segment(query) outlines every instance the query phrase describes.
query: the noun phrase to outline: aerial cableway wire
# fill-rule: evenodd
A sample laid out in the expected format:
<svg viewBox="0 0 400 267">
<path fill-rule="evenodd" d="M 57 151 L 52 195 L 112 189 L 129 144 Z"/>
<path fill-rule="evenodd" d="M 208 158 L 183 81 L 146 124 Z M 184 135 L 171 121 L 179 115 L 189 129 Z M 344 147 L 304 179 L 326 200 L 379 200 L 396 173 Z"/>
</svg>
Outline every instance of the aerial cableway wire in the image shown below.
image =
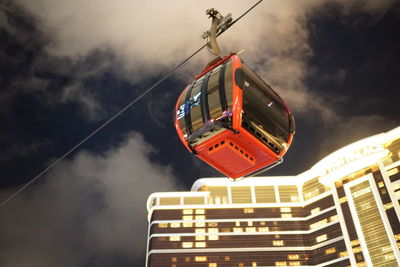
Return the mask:
<svg viewBox="0 0 400 267">
<path fill-rule="evenodd" d="M 167 79 L 188 61 L 207 46 L 207 44 L 205 44 L 198 49 L 168 72 L 168 73 L 155 83 L 139 95 L 114 115 L 102 124 L 87 136 L 66 152 L 60 157 L 28 182 L 25 184 L 9 197 L 0 203 L 0 208 L 2 207 L 20 193 L 32 184 L 38 179 L 59 163 L 82 145 L 92 137 L 100 131 L 107 126 L 114 120 L 121 115 L 133 105 L 144 97 L 165 80 Z M 264 0 L 260 0 L 252 6 L 240 16 L 229 24 L 230 25 L 216 35 L 219 36 L 223 33 L 263 1 Z"/>
</svg>

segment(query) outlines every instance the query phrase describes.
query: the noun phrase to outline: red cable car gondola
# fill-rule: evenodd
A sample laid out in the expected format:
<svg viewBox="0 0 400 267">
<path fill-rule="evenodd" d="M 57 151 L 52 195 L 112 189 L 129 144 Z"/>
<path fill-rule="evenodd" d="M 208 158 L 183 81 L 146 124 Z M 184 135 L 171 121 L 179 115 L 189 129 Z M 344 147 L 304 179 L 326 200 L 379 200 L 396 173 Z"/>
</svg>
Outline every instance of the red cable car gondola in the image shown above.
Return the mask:
<svg viewBox="0 0 400 267">
<path fill-rule="evenodd" d="M 272 167 L 281 162 L 292 141 L 295 129 L 294 118 L 287 106 L 275 91 L 249 68 L 235 53 L 218 61 L 199 75 L 195 79 L 182 93 L 177 102 L 175 110 L 175 124 L 179 137 L 189 151 L 227 176 L 235 179 L 240 177 L 253 175 L 259 172 Z"/>
</svg>

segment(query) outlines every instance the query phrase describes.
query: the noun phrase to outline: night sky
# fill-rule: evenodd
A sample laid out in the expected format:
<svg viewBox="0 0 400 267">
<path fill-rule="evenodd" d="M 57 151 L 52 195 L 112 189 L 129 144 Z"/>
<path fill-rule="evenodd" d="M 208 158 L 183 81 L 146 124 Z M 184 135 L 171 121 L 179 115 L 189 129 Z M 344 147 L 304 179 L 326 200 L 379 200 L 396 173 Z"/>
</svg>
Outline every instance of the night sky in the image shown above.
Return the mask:
<svg viewBox="0 0 400 267">
<path fill-rule="evenodd" d="M 97 0 L 93 1 L 29 0 L 2 0 L 0 7 L 0 203 L 132 100 L 205 42 L 199 37 L 211 25 L 204 11 L 213 6 L 224 14 L 231 12 L 235 19 L 256 1 L 181 1 Z M 213 57 L 205 49 L 192 59 L 172 77 L 163 83 L 47 174 L 0 209 L 0 266 L 8 267 L 93 266 L 143 266 L 146 246 L 147 224 L 146 198 L 151 192 L 189 190 L 195 179 L 203 177 L 221 177 L 219 173 L 191 155 L 180 142 L 172 123 L 172 112 L 179 94 Z M 297 128 L 294 141 L 282 164 L 265 174 L 269 176 L 298 174 L 308 169 L 326 155 L 345 145 L 365 137 L 387 131 L 400 125 L 400 1 L 380 0 L 286 1 L 266 0 L 220 37 L 219 42 L 225 53 L 245 50 L 241 57 L 283 97 L 295 115 Z"/>
</svg>

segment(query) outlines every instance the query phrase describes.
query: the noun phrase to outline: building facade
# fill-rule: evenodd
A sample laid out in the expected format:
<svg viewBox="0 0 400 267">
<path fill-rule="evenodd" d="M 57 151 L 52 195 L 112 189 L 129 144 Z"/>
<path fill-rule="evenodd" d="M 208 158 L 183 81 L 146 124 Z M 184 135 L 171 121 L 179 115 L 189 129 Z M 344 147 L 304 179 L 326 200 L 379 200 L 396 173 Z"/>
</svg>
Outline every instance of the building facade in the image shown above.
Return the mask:
<svg viewBox="0 0 400 267">
<path fill-rule="evenodd" d="M 147 204 L 149 221 L 146 265 L 159 267 L 200 266 L 209 267 L 236 266 L 240 267 L 281 266 L 400 266 L 400 127 L 391 131 L 364 139 L 349 145 L 327 156 L 308 170 L 296 176 L 247 178 L 234 182 L 226 178 L 207 178 L 196 180 L 190 192 L 173 192 L 155 193 L 149 196 Z"/>
</svg>

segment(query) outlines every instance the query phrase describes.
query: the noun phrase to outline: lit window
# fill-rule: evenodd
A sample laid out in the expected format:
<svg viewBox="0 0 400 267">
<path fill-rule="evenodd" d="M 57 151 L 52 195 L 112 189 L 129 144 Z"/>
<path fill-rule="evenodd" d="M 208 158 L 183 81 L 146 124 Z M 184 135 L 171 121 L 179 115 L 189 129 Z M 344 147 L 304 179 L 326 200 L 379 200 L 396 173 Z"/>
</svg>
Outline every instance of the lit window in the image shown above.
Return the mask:
<svg viewBox="0 0 400 267">
<path fill-rule="evenodd" d="M 318 214 L 320 211 L 320 207 L 318 207 L 313 209 L 312 208 L 311 213 L 313 215 Z"/>
<path fill-rule="evenodd" d="M 283 207 L 279 209 L 281 210 L 279 211 L 284 212 L 291 212 L 291 208 L 289 207 Z"/>
<path fill-rule="evenodd" d="M 329 220 L 330 222 L 334 222 L 339 220 L 339 215 L 334 215 L 330 217 Z"/>
<path fill-rule="evenodd" d="M 251 190 L 252 189 L 248 186 L 235 186 L 231 187 L 231 193 L 232 203 L 252 203 Z"/>
<path fill-rule="evenodd" d="M 386 259 L 384 260 L 392 260 L 396 257 L 395 256 L 392 252 L 391 254 L 386 254 L 384 258 Z"/>
<path fill-rule="evenodd" d="M 233 230 L 234 233 L 238 233 L 243 232 L 243 229 L 240 227 L 234 227 Z"/>
<path fill-rule="evenodd" d="M 387 171 L 387 175 L 390 176 L 397 174 L 399 171 L 397 167 L 396 167 L 392 169 Z"/>
<path fill-rule="evenodd" d="M 252 267 L 257 267 L 257 262 L 252 262 Z"/>
<path fill-rule="evenodd" d="M 292 215 L 287 213 L 285 214 L 281 214 L 281 217 L 284 218 L 292 218 Z"/>
<path fill-rule="evenodd" d="M 182 216 L 182 219 L 185 220 L 193 220 L 193 216 L 189 215 L 191 216 L 187 215 L 186 216 Z"/>
<path fill-rule="evenodd" d="M 193 210 L 191 209 L 185 209 L 181 212 L 186 215 L 189 214 L 193 214 Z"/>
<path fill-rule="evenodd" d="M 342 257 L 340 258 L 348 256 L 348 251 L 346 250 L 347 251 L 343 251 L 339 253 L 339 257 Z"/>
<path fill-rule="evenodd" d="M 259 225 L 265 225 L 267 224 L 263 221 L 259 223 L 261 224 Z"/>
<path fill-rule="evenodd" d="M 359 262 L 358 264 L 357 262 L 357 267 L 366 267 L 367 266 L 365 262 Z"/>
<path fill-rule="evenodd" d="M 275 266 L 287 266 L 287 262 L 285 261 L 277 261 L 276 263 L 275 261 Z"/>
<path fill-rule="evenodd" d="M 336 248 L 334 247 L 330 248 L 329 248 L 325 250 L 325 254 L 328 255 L 336 252 Z"/>
<path fill-rule="evenodd" d="M 195 196 L 197 197 L 184 197 L 184 203 L 185 205 L 189 205 L 204 204 L 204 197 L 200 196 L 202 197 Z"/>
<path fill-rule="evenodd" d="M 205 228 L 197 228 L 199 229 L 195 229 L 195 233 L 198 234 L 204 234 L 205 232 Z"/>
<path fill-rule="evenodd" d="M 357 238 L 356 240 L 353 240 L 351 241 L 351 245 L 352 247 L 360 245 L 360 242 Z"/>
<path fill-rule="evenodd" d="M 253 226 L 253 222 L 252 221 L 248 221 L 248 226 Z"/>
<path fill-rule="evenodd" d="M 268 232 L 268 227 L 258 227 L 258 231 L 261 232 Z"/>
<path fill-rule="evenodd" d="M 230 256 L 225 256 L 224 259 L 226 261 L 230 261 L 231 260 Z"/>
<path fill-rule="evenodd" d="M 363 250 L 360 248 L 362 247 L 358 246 L 353 248 L 353 252 L 354 254 L 359 253 Z"/>
<path fill-rule="evenodd" d="M 197 220 L 205 220 L 205 216 L 203 215 L 196 215 L 195 218 Z"/>
<path fill-rule="evenodd" d="M 206 223 L 205 225 L 205 222 L 196 222 L 195 225 L 197 227 L 205 227 Z"/>
<path fill-rule="evenodd" d="M 208 239 L 211 240 L 219 240 L 219 236 L 217 235 L 209 235 Z"/>
<path fill-rule="evenodd" d="M 377 184 L 379 188 L 383 188 L 384 186 L 384 182 L 383 181 L 379 181 L 381 182 L 377 182 L 379 183 Z"/>
<path fill-rule="evenodd" d="M 196 214 L 205 214 L 205 210 L 203 209 L 196 209 Z"/>
<path fill-rule="evenodd" d="M 367 187 L 363 188 L 355 192 L 352 192 L 352 196 L 355 198 L 356 198 L 360 197 L 371 192 L 371 187 Z"/>
<path fill-rule="evenodd" d="M 321 220 L 315 223 L 311 224 L 309 225 L 311 226 L 309 226 L 311 230 L 320 228 L 321 227 L 327 224 L 328 222 L 328 220 L 326 219 L 322 219 L 324 220 Z"/>
<path fill-rule="evenodd" d="M 347 202 L 347 198 L 345 195 L 343 198 L 342 196 L 339 200 L 340 205 L 341 204 Z"/>
<path fill-rule="evenodd" d="M 163 198 L 159 198 L 159 201 L 160 205 L 180 205 L 180 198 L 178 197 L 161 197 Z"/>
<path fill-rule="evenodd" d="M 194 238 L 196 239 L 194 240 L 201 241 L 205 240 L 205 235 L 198 235 Z"/>
<path fill-rule="evenodd" d="M 221 232 L 231 232 L 231 229 L 229 228 L 221 228 Z"/>
<path fill-rule="evenodd" d="M 218 228 L 209 228 L 208 231 L 208 233 L 218 233 Z"/>
<path fill-rule="evenodd" d="M 240 226 L 240 222 L 238 221 L 236 221 L 235 224 L 235 226 Z"/>
<path fill-rule="evenodd" d="M 254 209 L 252 208 L 245 208 L 244 211 L 244 213 L 254 213 Z"/>
<path fill-rule="evenodd" d="M 182 248 L 192 248 L 193 246 L 193 242 L 182 242 Z"/>
<path fill-rule="evenodd" d="M 397 183 L 393 185 L 393 189 L 396 190 L 400 189 L 400 183 Z"/>
<path fill-rule="evenodd" d="M 246 227 L 246 232 L 256 232 L 256 227 Z"/>
<path fill-rule="evenodd" d="M 161 228 L 167 228 L 168 227 L 168 223 L 158 223 L 158 227 Z"/>
<path fill-rule="evenodd" d="M 217 227 L 218 225 L 218 223 L 216 222 L 209 222 L 208 225 L 210 227 Z"/>
<path fill-rule="evenodd" d="M 371 203 L 367 202 L 366 203 L 360 204 L 359 207 L 360 211 L 366 210 L 371 208 Z"/>
<path fill-rule="evenodd" d="M 238 265 L 238 267 L 244 267 L 244 263 L 240 262 Z"/>
<path fill-rule="evenodd" d="M 393 203 L 391 202 L 384 204 L 384 209 L 387 210 L 393 208 Z"/>
<path fill-rule="evenodd" d="M 289 262 L 289 266 L 300 266 L 300 262 L 298 261 L 291 261 L 293 262 Z"/>
<path fill-rule="evenodd" d="M 206 242 L 195 242 L 195 247 L 198 248 L 205 248 L 206 246 Z"/>
<path fill-rule="evenodd" d="M 400 234 L 396 234 L 395 237 L 396 240 L 400 240 Z"/>
<path fill-rule="evenodd" d="M 289 260 L 298 260 L 299 259 L 299 255 L 297 254 L 289 254 L 288 257 Z"/>
<path fill-rule="evenodd" d="M 171 241 L 180 241 L 180 236 L 170 236 L 169 239 Z"/>
<path fill-rule="evenodd" d="M 193 223 L 189 222 L 191 223 L 185 222 L 181 224 L 184 226 L 182 227 L 193 227 Z"/>
<path fill-rule="evenodd" d="M 185 257 L 185 262 L 190 262 L 190 257 Z"/>
<path fill-rule="evenodd" d="M 207 257 L 205 256 L 196 256 L 195 259 L 196 262 L 202 262 L 207 261 Z"/>
<path fill-rule="evenodd" d="M 171 228 L 179 228 L 180 227 L 180 223 L 178 222 L 173 222 L 175 223 L 171 223 Z"/>
<path fill-rule="evenodd" d="M 282 240 L 273 240 L 272 244 L 274 245 L 272 246 L 284 246 L 284 241 Z"/>
<path fill-rule="evenodd" d="M 171 262 L 177 262 L 177 257 L 172 257 L 171 260 Z"/>
<path fill-rule="evenodd" d="M 217 263 L 209 263 L 209 265 L 207 266 L 212 267 L 217 267 Z"/>
<path fill-rule="evenodd" d="M 316 238 L 317 243 L 322 242 L 327 240 L 327 235 L 325 234 L 323 235 L 321 235 L 317 237 Z"/>
</svg>

